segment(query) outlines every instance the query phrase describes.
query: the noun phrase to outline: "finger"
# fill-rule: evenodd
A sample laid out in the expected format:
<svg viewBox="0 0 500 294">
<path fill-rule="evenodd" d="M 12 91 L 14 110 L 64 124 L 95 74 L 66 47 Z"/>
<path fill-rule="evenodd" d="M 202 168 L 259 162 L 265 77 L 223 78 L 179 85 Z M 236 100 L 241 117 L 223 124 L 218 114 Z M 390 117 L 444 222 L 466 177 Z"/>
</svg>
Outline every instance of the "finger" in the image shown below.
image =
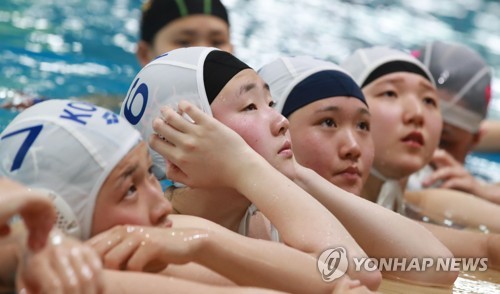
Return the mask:
<svg viewBox="0 0 500 294">
<path fill-rule="evenodd" d="M 439 149 L 437 150 L 436 150 L 433 156 L 432 163 L 437 167 L 435 168 L 439 168 L 447 166 L 453 166 L 460 165 L 460 163 L 454 159 L 451 155 L 444 150 L 440 149 Z"/>
<path fill-rule="evenodd" d="M 111 250 L 105 254 L 103 261 L 105 268 L 117 270 L 121 269 L 126 268 L 129 258 L 132 256 L 139 245 L 140 241 L 139 243 L 135 238 L 127 238 Z"/>
<path fill-rule="evenodd" d="M 51 202 L 46 197 L 35 195 L 34 194 L 32 199 L 25 202 L 20 212 L 26 227 L 29 232 L 28 243 L 29 248 L 35 252 L 44 247 L 48 236 L 56 220 L 56 213 Z"/>
<path fill-rule="evenodd" d="M 172 181 L 175 182 L 182 183 L 189 186 L 188 179 L 189 179 L 186 173 L 185 173 L 176 165 L 172 163 L 170 163 L 167 170 L 166 171 L 166 177 Z"/>
<path fill-rule="evenodd" d="M 83 254 L 86 264 L 89 266 L 91 275 L 91 289 L 97 293 L 102 293 L 104 289 L 104 273 L 102 264 L 100 260 L 93 250 L 87 247 L 83 249 Z"/>
<path fill-rule="evenodd" d="M 157 134 L 152 134 L 149 139 L 149 143 L 150 147 L 154 146 L 154 150 L 158 152 L 162 155 L 166 155 L 162 153 L 170 154 L 173 150 L 175 150 L 176 145 L 166 139 L 163 135 Z"/>
<path fill-rule="evenodd" d="M 72 267 L 75 273 L 76 278 L 77 282 L 74 288 L 77 293 L 84 293 L 86 294 L 95 293 L 95 291 L 92 291 L 92 286 L 93 287 L 91 283 L 92 279 L 91 269 L 84 258 L 83 253 L 83 247 L 77 246 L 79 247 L 74 247 L 70 249 L 69 258 Z"/>
<path fill-rule="evenodd" d="M 457 178 L 453 178 L 445 182 L 441 185 L 441 188 L 449 189 L 453 189 L 462 191 L 467 192 L 472 192 L 472 187 L 467 182 L 465 179 Z"/>
<path fill-rule="evenodd" d="M 74 268 L 72 262 L 72 257 L 70 252 L 65 248 L 61 246 L 63 245 L 59 245 L 54 248 L 54 253 L 51 259 L 51 265 L 55 272 L 59 277 L 61 284 L 62 289 L 64 293 L 79 293 L 78 285 L 79 283 L 77 273 Z"/>
<path fill-rule="evenodd" d="M 51 293 L 58 294 L 69 293 L 64 291 L 60 276 L 59 276 L 53 269 L 49 268 L 43 271 L 34 278 L 38 280 L 34 283 L 28 283 L 27 280 L 25 284 L 28 293 Z"/>
<path fill-rule="evenodd" d="M 181 112 L 185 113 L 191 117 L 195 123 L 195 124 L 199 125 L 207 121 L 210 116 L 193 104 L 187 101 L 183 100 L 182 99 L 179 103 L 178 107 Z"/>
<path fill-rule="evenodd" d="M 192 122 L 187 120 L 189 119 L 185 117 L 184 118 L 182 113 L 178 113 L 171 108 L 167 107 L 165 107 L 160 109 L 160 113 L 161 112 L 164 119 L 163 120 L 164 122 L 180 132 L 184 133 L 188 133 L 194 126 Z"/>
<path fill-rule="evenodd" d="M 153 247 L 145 240 L 140 242 L 138 247 L 132 256 L 131 256 L 127 265 L 127 269 L 134 271 L 139 271 L 158 272 L 162 271 L 168 264 L 161 260 L 160 255 L 157 251 L 157 249 Z"/>
<path fill-rule="evenodd" d="M 454 168 L 452 167 L 444 167 L 434 171 L 434 172 L 423 181 L 423 185 L 427 187 L 433 185 L 437 182 L 440 181 L 444 181 L 448 180 L 448 179 L 456 176 L 456 172 Z"/>
<path fill-rule="evenodd" d="M 154 131 L 157 135 L 159 137 L 164 141 L 174 146 L 175 146 L 179 145 L 186 136 L 184 134 L 167 123 L 159 118 L 157 118 L 153 120 L 152 126 Z"/>
<path fill-rule="evenodd" d="M 120 243 L 122 239 L 121 234 L 115 232 L 115 230 L 111 230 L 100 234 L 94 237 L 89 241 L 85 242 L 92 247 L 99 257 L 104 257 L 109 251 Z"/>
</svg>

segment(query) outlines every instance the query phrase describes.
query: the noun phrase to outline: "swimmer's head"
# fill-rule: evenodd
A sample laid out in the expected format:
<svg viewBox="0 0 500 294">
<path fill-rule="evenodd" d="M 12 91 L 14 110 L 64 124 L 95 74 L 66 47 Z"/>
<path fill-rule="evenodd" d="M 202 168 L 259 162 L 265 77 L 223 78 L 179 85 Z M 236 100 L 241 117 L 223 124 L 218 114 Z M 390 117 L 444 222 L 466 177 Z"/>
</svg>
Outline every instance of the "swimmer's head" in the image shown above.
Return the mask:
<svg viewBox="0 0 500 294">
<path fill-rule="evenodd" d="M 270 86 L 272 95 L 276 100 L 276 107 L 289 120 L 293 151 L 299 163 L 314 170 L 323 177 L 339 187 L 345 190 L 359 195 L 362 187 L 368 176 L 373 159 L 373 142 L 369 133 L 370 115 L 366 101 L 360 88 L 344 69 L 332 63 L 304 56 L 298 57 L 282 57 L 264 66 L 259 70 L 259 74 Z"/>
<path fill-rule="evenodd" d="M 395 179 L 400 179 L 411 174 L 429 163 L 438 144 L 442 126 L 442 119 L 439 108 L 439 101 L 433 77 L 425 66 L 412 55 L 395 49 L 384 47 L 373 47 L 357 50 L 340 65 L 347 70 L 362 89 L 368 103 L 372 117 L 372 133 L 375 149 L 374 168 L 386 178 Z"/>
<path fill-rule="evenodd" d="M 233 47 L 230 42 L 229 21 L 226 9 L 222 3 L 218 0 L 149 0 L 144 3 L 140 27 L 140 42 L 138 43 L 137 56 L 143 66 L 153 59 L 156 56 L 177 48 L 199 46 L 207 46 L 216 47 L 225 51 L 232 52 Z"/>
<path fill-rule="evenodd" d="M 298 57 L 282 57 L 262 67 L 258 73 L 269 85 L 271 90 L 271 95 L 276 101 L 276 109 L 282 113 L 285 117 L 289 117 L 293 112 L 315 101 L 331 97 L 342 96 L 352 97 L 358 99 L 367 106 L 363 93 L 347 72 L 336 64 L 306 56 L 300 56 Z"/>
<path fill-rule="evenodd" d="M 1 134 L 0 145 L 0 174 L 22 183 L 31 188 L 46 190 L 63 199 L 75 215 L 78 229 L 75 236 L 84 239 L 90 237 L 96 198 L 106 178 L 115 167 L 141 140 L 140 134 L 126 121 L 109 110 L 88 103 L 65 100 L 49 100 L 37 104 L 20 113 L 6 128 Z M 57 200 L 54 205 L 59 209 Z"/>
<path fill-rule="evenodd" d="M 490 68 L 479 54 L 465 45 L 436 41 L 429 43 L 424 47 L 413 53 L 429 70 L 436 82 L 436 84 L 441 101 L 441 108 L 444 122 L 468 131 L 474 133 L 478 131 L 481 121 L 486 118 L 488 105 L 491 95 L 490 89 L 492 76 Z"/>
<path fill-rule="evenodd" d="M 357 50 L 339 65 L 349 72 L 359 86 L 363 88 L 378 78 L 391 73 L 398 72 L 403 72 L 414 73 L 420 75 L 435 85 L 434 78 L 427 68 L 422 63 L 412 56 L 408 54 L 398 50 L 386 47 L 376 46 L 375 47 L 365 48 Z"/>
<path fill-rule="evenodd" d="M 229 26 L 229 21 L 226 9 L 222 3 L 218 0 L 149 0 L 143 4 L 143 8 L 140 31 L 141 40 L 152 43 L 154 37 L 158 31 L 171 22 L 183 17 L 186 17 L 192 15 L 207 15 L 216 17 L 222 20 Z"/>
<path fill-rule="evenodd" d="M 126 118 L 142 135 L 147 140 L 153 134 L 152 123 L 154 119 L 161 116 L 160 111 L 161 106 L 169 106 L 175 109 L 181 100 L 186 100 L 192 103 L 208 114 L 212 114 L 210 105 L 219 93 L 230 80 L 241 71 L 251 68 L 229 53 L 211 47 L 192 47 L 173 50 L 160 56 L 145 66 L 135 77 L 129 89 L 121 108 L 120 114 Z M 165 178 L 165 162 L 162 156 L 155 151 L 150 149 L 154 164 L 154 173 L 160 180 Z"/>
</svg>

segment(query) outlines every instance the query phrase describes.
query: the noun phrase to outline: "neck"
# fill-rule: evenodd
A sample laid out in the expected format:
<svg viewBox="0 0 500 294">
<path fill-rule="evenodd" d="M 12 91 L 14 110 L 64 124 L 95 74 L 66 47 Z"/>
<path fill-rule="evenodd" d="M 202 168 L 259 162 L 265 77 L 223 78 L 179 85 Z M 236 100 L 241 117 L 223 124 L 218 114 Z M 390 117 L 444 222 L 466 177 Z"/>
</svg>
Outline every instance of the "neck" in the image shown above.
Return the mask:
<svg viewBox="0 0 500 294">
<path fill-rule="evenodd" d="M 242 219 L 245 214 L 247 209 L 251 203 L 243 195 L 232 189 L 200 189 L 188 188 L 176 188 L 165 193 L 172 193 L 168 196 L 171 200 L 175 212 L 179 214 L 198 216 L 209 220 L 225 227 L 237 233 Z"/>
</svg>

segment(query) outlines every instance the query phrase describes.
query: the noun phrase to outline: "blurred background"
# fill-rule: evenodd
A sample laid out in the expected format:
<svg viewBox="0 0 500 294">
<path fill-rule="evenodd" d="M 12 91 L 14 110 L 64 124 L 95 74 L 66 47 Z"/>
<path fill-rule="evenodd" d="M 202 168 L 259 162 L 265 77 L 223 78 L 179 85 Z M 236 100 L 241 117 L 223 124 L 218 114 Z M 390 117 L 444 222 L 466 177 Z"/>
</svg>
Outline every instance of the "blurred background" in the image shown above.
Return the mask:
<svg viewBox="0 0 500 294">
<path fill-rule="evenodd" d="M 494 71 L 493 93 L 489 113 L 490 118 L 500 120 L 500 2 L 493 0 L 410 0 L 222 0 L 228 8 L 230 14 L 232 39 L 235 46 L 235 54 L 250 65 L 257 69 L 263 64 L 280 55 L 296 55 L 305 54 L 338 62 L 357 48 L 373 45 L 387 45 L 401 49 L 416 49 L 429 40 L 440 40 L 461 42 L 474 48 L 487 60 Z M 63 1 L 47 0 L 2 0 L 0 6 L 0 104 L 14 98 L 12 90 L 41 97 L 56 98 L 76 97 L 94 102 L 117 110 L 133 78 L 140 68 L 135 58 L 135 45 L 138 35 L 141 0 L 67 0 Z M 494 163 L 500 162 L 498 154 L 476 154 L 470 161 L 480 162 L 479 167 L 498 168 Z M 15 115 L 16 111 L 0 109 L 0 132 Z"/>
</svg>

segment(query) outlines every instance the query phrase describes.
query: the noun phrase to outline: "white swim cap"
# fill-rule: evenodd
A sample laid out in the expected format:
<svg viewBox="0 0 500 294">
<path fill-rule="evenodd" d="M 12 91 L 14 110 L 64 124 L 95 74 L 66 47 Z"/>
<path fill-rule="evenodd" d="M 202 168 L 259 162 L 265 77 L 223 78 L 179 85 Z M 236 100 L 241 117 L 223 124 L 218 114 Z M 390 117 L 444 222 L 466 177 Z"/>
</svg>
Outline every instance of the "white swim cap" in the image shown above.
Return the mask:
<svg viewBox="0 0 500 294">
<path fill-rule="evenodd" d="M 136 76 L 121 107 L 120 115 L 126 118 L 141 134 L 147 141 L 153 133 L 152 122 L 156 117 L 161 117 L 160 108 L 164 106 L 171 106 L 174 110 L 182 99 L 190 102 L 198 107 L 207 114 L 212 115 L 210 104 L 230 79 L 240 71 L 249 67 L 231 54 L 212 47 L 191 47 L 172 50 L 158 57 L 143 68 Z M 159 154 L 150 148 L 150 153 L 153 159 L 155 176 L 160 180 L 165 179 L 165 159 Z"/>
<path fill-rule="evenodd" d="M 78 237 L 85 240 L 90 237 L 91 229 L 96 198 L 103 183 L 110 173 L 129 151 L 141 141 L 140 134 L 125 120 L 108 110 L 88 103 L 65 100 L 50 100 L 34 105 L 21 113 L 5 128 L 0 137 L 0 175 L 6 176 L 31 188 L 47 190 L 60 197 L 69 205 L 76 216 L 80 230 Z"/>
<path fill-rule="evenodd" d="M 380 46 L 374 46 L 376 47 L 365 48 L 356 50 L 355 52 L 340 64 L 341 67 L 348 71 L 361 88 L 372 82 L 378 78 L 384 75 L 396 72 L 409 72 L 419 74 L 430 81 L 435 87 L 435 82 L 429 70 L 416 58 L 410 54 L 392 48 Z"/>
</svg>

